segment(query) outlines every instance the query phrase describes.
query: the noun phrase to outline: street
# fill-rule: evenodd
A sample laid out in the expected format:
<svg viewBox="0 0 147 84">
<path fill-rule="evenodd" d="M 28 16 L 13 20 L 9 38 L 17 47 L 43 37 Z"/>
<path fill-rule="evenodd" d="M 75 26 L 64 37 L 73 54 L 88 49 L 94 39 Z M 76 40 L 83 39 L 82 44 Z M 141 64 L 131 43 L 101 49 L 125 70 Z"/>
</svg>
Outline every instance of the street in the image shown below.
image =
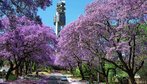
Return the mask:
<svg viewBox="0 0 147 84">
<path fill-rule="evenodd" d="M 0 84 L 2 83 L 5 84 L 87 84 L 86 81 L 79 81 L 82 79 L 72 78 L 71 79 L 70 75 L 64 75 L 61 73 L 53 73 L 49 74 L 45 76 L 43 76 L 39 78 L 35 79 L 36 77 L 31 76 L 33 77 L 29 76 L 31 77 L 28 76 L 28 78 L 20 79 L 10 82 L 7 82 L 1 81 Z"/>
</svg>

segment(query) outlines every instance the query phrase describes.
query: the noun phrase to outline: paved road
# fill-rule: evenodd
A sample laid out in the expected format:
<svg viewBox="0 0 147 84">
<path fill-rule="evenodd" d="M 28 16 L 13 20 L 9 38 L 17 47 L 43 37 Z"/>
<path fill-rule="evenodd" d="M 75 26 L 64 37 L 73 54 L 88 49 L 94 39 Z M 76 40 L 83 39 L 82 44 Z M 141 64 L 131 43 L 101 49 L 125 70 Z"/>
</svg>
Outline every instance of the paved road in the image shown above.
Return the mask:
<svg viewBox="0 0 147 84">
<path fill-rule="evenodd" d="M 66 79 L 69 81 L 62 81 L 60 80 L 61 78 L 66 76 L 67 77 L 69 76 L 70 78 L 70 75 L 64 75 L 61 73 L 53 73 L 49 75 L 49 84 L 89 84 L 85 81 L 79 81 L 82 79 L 78 79 L 68 78 Z"/>
<path fill-rule="evenodd" d="M 50 74 L 45 77 L 43 77 L 39 79 L 35 80 L 21 79 L 11 82 L 7 82 L 7 84 L 88 84 L 86 82 L 82 82 L 76 79 L 69 78 L 68 77 L 66 81 L 61 81 L 61 78 L 63 78 L 68 75 L 64 75 L 60 73 L 52 73 Z"/>
</svg>

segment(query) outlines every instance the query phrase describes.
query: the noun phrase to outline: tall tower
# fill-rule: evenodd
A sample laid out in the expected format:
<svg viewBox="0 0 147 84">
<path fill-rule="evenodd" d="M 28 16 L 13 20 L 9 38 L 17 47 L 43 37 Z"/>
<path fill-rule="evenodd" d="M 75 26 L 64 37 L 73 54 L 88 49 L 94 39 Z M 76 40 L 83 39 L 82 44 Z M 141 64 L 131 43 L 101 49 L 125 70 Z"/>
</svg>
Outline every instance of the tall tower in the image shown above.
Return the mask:
<svg viewBox="0 0 147 84">
<path fill-rule="evenodd" d="M 57 3 L 56 14 L 54 18 L 54 24 L 56 27 L 55 31 L 56 35 L 59 35 L 59 33 L 64 26 L 66 22 L 65 11 L 65 0 L 61 0 L 59 1 L 61 2 Z"/>
</svg>

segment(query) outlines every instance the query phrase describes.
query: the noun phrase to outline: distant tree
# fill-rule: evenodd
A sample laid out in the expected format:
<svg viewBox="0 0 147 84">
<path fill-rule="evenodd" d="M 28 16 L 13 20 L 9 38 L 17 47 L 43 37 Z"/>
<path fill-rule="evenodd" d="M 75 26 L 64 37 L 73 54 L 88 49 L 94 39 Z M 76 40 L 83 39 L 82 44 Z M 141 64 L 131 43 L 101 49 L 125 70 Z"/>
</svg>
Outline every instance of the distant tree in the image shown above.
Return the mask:
<svg viewBox="0 0 147 84">
<path fill-rule="evenodd" d="M 91 78 L 92 78 L 94 74 L 93 73 L 92 71 L 96 69 L 94 68 L 98 68 L 99 60 L 97 56 L 95 55 L 99 55 L 98 52 L 99 54 L 98 49 L 98 47 L 93 44 L 95 40 L 93 39 L 95 38 L 89 38 L 90 36 L 95 34 L 96 37 L 97 31 L 93 31 L 93 34 L 89 32 L 92 32 L 87 29 L 84 30 L 85 27 L 80 24 L 85 24 L 85 26 L 89 24 L 88 23 L 86 19 L 85 23 L 82 23 L 83 16 L 79 17 L 79 19 L 66 26 L 65 27 L 60 33 L 60 36 L 58 42 L 59 56 L 58 60 L 59 58 L 59 64 L 64 64 L 61 66 L 65 66 L 65 63 L 68 67 L 68 64 L 74 66 L 74 67 L 78 66 L 83 80 L 84 78 L 85 80 L 84 76 L 83 67 L 82 69 L 83 64 L 86 64 L 89 72 L 91 74 L 89 74 Z M 85 38 L 81 38 L 83 33 L 80 32 L 86 32 L 83 34 L 87 33 L 87 35 L 84 35 L 83 37 L 85 36 Z M 82 28 L 83 26 L 83 31 L 82 31 L 78 29 L 82 29 L 81 26 Z M 93 47 L 96 50 L 94 51 L 93 52 Z"/>
<path fill-rule="evenodd" d="M 86 79 L 84 78 L 84 74 L 82 70 L 82 62 L 83 62 L 81 50 L 79 46 L 78 45 L 79 37 L 77 32 L 75 32 L 74 27 L 75 25 L 76 27 L 77 22 L 74 22 L 64 28 L 61 32 L 60 35 L 58 45 L 58 54 L 59 58 L 58 58 L 59 60 L 58 61 L 61 66 L 68 66 L 70 68 L 78 66 L 80 71 L 80 73 L 82 77 L 82 79 Z"/>
</svg>

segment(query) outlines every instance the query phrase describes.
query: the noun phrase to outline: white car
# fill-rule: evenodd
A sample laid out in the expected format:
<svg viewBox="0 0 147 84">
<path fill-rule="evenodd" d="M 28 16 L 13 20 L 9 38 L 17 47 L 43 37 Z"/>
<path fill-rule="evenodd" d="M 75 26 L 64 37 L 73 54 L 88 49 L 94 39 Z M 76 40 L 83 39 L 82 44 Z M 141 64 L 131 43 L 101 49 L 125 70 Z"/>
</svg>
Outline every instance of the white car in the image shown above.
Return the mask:
<svg viewBox="0 0 147 84">
<path fill-rule="evenodd" d="M 60 80 L 63 81 L 68 81 L 67 77 L 66 76 L 62 76 Z"/>
</svg>

